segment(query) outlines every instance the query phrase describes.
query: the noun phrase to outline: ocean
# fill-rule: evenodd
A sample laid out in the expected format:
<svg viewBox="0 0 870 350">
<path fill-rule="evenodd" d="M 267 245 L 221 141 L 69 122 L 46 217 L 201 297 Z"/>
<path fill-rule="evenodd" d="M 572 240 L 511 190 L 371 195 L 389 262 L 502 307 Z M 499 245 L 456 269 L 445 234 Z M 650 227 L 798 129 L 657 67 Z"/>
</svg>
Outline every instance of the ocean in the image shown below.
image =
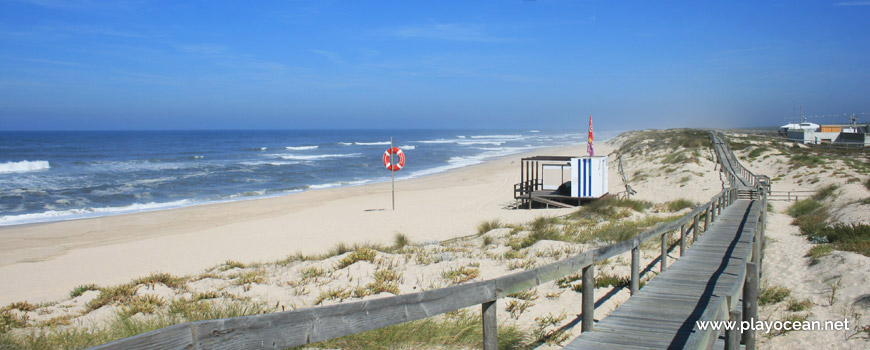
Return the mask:
<svg viewBox="0 0 870 350">
<path fill-rule="evenodd" d="M 285 195 L 302 191 L 389 181 L 390 173 L 381 162 L 393 136 L 394 145 L 402 149 L 406 157 L 405 167 L 396 173 L 397 180 L 423 176 L 483 162 L 487 159 L 544 147 L 586 143 L 585 131 L 564 132 L 528 130 L 280 130 L 260 131 L 74 131 L 52 132 L 0 132 L 0 226 L 75 219 Z M 604 141 L 617 133 L 598 131 L 595 140 Z M 581 147 L 576 154 L 584 156 L 586 147 Z"/>
</svg>

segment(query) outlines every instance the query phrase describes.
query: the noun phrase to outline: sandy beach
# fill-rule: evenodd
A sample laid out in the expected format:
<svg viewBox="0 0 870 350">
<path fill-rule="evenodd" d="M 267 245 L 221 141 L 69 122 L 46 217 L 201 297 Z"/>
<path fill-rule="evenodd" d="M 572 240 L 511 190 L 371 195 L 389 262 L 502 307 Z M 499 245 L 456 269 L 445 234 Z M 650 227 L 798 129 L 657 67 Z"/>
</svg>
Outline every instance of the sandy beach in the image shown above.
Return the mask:
<svg viewBox="0 0 870 350">
<path fill-rule="evenodd" d="M 560 155 L 585 154 L 585 144 L 571 147 L 539 149 L 523 154 L 515 154 L 443 173 L 396 183 L 396 211 L 391 210 L 390 183 L 384 183 L 310 191 L 278 197 L 71 221 L 6 227 L 0 228 L 0 283 L 0 305 L 22 300 L 36 302 L 64 298 L 74 286 L 89 283 L 104 285 L 116 284 L 157 271 L 181 275 L 194 273 L 230 259 L 250 263 L 276 260 L 298 252 L 309 254 L 322 253 L 337 243 L 388 243 L 396 233 L 403 233 L 415 241 L 442 240 L 475 233 L 477 225 L 486 220 L 498 219 L 506 223 L 525 222 L 542 215 L 557 215 L 568 213 L 567 209 L 542 211 L 508 210 L 514 203 L 512 188 L 519 180 L 519 161 L 522 156 L 539 154 Z M 595 148 L 599 154 L 608 154 L 612 150 L 602 143 Z M 610 186 L 618 191 L 621 185 L 614 177 Z"/>
</svg>

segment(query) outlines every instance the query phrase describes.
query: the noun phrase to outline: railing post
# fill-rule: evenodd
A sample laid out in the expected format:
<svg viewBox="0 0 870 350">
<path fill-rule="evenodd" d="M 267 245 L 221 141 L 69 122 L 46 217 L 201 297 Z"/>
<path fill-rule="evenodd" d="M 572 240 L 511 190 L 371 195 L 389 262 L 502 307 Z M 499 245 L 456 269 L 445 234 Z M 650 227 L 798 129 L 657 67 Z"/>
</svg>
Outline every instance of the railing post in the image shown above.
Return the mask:
<svg viewBox="0 0 870 350">
<path fill-rule="evenodd" d="M 697 240 L 699 235 L 698 231 L 699 223 L 699 219 L 700 213 L 699 213 L 694 216 L 693 221 L 692 229 L 693 237 L 693 242 Z"/>
<path fill-rule="evenodd" d="M 497 326 L 496 300 L 482 304 L 482 315 L 483 337 L 483 350 L 498 350 Z"/>
<path fill-rule="evenodd" d="M 669 233 L 665 232 L 661 237 L 661 247 L 660 268 L 660 272 L 664 272 L 667 266 L 668 260 L 668 239 Z"/>
<path fill-rule="evenodd" d="M 638 247 L 634 247 L 631 251 L 631 270 L 630 293 L 632 296 L 636 294 L 639 288 L 639 265 L 640 255 Z"/>
<path fill-rule="evenodd" d="M 740 311 L 736 310 L 732 310 L 729 314 L 729 321 L 737 325 L 732 329 L 726 329 L 725 334 L 725 350 L 738 350 L 740 347 L 740 327 L 741 315 Z"/>
<path fill-rule="evenodd" d="M 712 205 L 711 214 L 710 222 L 715 222 L 717 213 L 718 199 L 718 198 L 715 200 L 711 201 L 711 207 Z"/>
<path fill-rule="evenodd" d="M 751 324 L 754 324 L 757 319 L 758 303 L 757 305 L 758 289 L 758 282 L 757 265 L 751 261 L 746 264 L 746 274 L 743 292 L 743 321 L 747 321 Z M 756 341 L 755 336 L 755 332 L 752 330 L 743 331 L 743 341 L 746 350 L 754 350 Z"/>
<path fill-rule="evenodd" d="M 684 223 L 682 226 L 681 224 L 680 235 L 680 256 L 682 257 L 685 253 L 687 246 L 686 241 L 687 237 L 686 232 L 686 226 Z"/>
<path fill-rule="evenodd" d="M 595 282 L 594 273 L 594 264 L 590 264 L 582 269 L 582 315 L 581 332 L 587 332 L 593 330 L 594 320 L 594 286 Z"/>
<path fill-rule="evenodd" d="M 709 228 L 711 220 L 711 205 L 706 208 L 705 212 L 704 227 L 704 231 L 702 232 L 707 232 Z M 695 236 L 694 238 L 695 242 L 697 240 L 697 236 Z"/>
</svg>

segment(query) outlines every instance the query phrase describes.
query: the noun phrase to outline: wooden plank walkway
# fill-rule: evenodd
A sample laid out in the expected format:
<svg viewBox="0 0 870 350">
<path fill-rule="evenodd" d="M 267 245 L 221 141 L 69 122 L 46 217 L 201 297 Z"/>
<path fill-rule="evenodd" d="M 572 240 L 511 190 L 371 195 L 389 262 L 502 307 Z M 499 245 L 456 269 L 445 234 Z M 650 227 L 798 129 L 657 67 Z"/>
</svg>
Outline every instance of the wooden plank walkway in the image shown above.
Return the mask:
<svg viewBox="0 0 870 350">
<path fill-rule="evenodd" d="M 729 311 L 737 307 L 742 289 L 745 271 L 746 258 L 751 256 L 753 232 L 762 209 L 762 201 L 739 200 L 722 211 L 721 215 L 688 251 L 675 263 L 648 283 L 638 292 L 601 321 L 595 324 L 592 331 L 583 333 L 564 349 L 663 349 L 708 348 L 716 341 L 718 334 L 695 331 L 696 320 L 726 320 Z"/>
</svg>

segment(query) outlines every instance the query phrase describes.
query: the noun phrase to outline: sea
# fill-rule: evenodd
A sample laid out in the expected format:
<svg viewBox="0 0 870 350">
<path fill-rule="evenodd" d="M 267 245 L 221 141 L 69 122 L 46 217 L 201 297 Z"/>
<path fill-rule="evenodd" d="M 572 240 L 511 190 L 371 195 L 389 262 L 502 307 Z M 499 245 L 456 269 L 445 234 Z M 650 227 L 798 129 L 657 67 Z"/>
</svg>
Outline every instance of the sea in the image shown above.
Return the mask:
<svg viewBox="0 0 870 350">
<path fill-rule="evenodd" d="M 209 131 L 56 131 L 0 132 L 0 226 L 68 220 L 286 195 L 312 190 L 390 181 L 391 175 L 383 164 L 383 155 L 391 140 L 405 155 L 406 165 L 395 174 L 397 180 L 420 177 L 480 163 L 488 159 L 545 147 L 586 143 L 586 131 L 516 130 L 215 130 Z M 596 131 L 596 142 L 616 136 L 617 132 Z M 586 155 L 584 146 L 578 148 L 577 155 Z"/>
</svg>

